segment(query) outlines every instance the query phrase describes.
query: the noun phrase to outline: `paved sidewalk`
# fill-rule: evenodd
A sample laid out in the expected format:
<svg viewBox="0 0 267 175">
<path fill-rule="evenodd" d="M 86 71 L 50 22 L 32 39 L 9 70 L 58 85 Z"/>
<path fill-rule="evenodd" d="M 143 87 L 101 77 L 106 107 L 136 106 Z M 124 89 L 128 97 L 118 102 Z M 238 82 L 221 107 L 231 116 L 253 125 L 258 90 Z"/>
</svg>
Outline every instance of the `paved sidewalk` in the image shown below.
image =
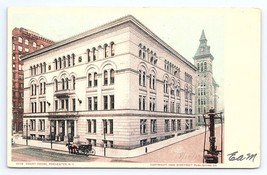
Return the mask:
<svg viewBox="0 0 267 175">
<path fill-rule="evenodd" d="M 109 157 L 119 158 L 136 157 L 141 155 L 146 154 L 145 149 L 147 149 L 149 153 L 165 147 L 176 143 L 198 135 L 204 132 L 205 128 L 203 127 L 199 129 L 189 133 L 174 137 L 174 138 L 169 139 L 159 142 L 142 147 L 131 150 L 124 150 L 120 149 L 106 148 L 106 156 Z M 28 140 L 28 145 L 30 146 L 44 148 L 47 150 L 54 152 L 58 152 L 66 154 L 69 154 L 66 145 L 62 143 L 53 142 L 52 145 L 52 150 L 51 147 L 51 143 L 49 142 L 45 142 L 34 140 Z M 14 140 L 15 144 L 26 145 L 26 140 L 21 137 L 14 135 Z M 96 151 L 96 156 L 104 156 L 104 149 L 101 147 L 93 147 Z"/>
</svg>

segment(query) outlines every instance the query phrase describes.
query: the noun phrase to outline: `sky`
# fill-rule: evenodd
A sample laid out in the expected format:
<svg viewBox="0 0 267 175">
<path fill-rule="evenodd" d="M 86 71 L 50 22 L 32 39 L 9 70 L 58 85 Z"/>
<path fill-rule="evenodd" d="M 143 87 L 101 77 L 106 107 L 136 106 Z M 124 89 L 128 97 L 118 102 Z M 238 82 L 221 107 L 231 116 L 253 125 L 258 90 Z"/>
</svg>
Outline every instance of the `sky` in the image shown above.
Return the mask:
<svg viewBox="0 0 267 175">
<path fill-rule="evenodd" d="M 194 64 L 193 56 L 194 56 L 197 50 L 202 30 L 204 30 L 206 37 L 211 48 L 211 52 L 214 57 L 213 66 L 213 72 L 216 82 L 220 85 L 219 95 L 223 97 L 223 84 L 224 42 L 224 17 L 215 11 L 207 12 L 207 10 L 201 10 L 197 9 L 193 10 L 173 8 L 69 8 L 21 8 L 10 15 L 9 31 L 16 27 L 22 27 L 36 32 L 45 37 L 57 42 L 104 24 L 127 15 L 131 14 L 147 27 L 155 34 L 179 53 L 192 63 Z"/>
</svg>

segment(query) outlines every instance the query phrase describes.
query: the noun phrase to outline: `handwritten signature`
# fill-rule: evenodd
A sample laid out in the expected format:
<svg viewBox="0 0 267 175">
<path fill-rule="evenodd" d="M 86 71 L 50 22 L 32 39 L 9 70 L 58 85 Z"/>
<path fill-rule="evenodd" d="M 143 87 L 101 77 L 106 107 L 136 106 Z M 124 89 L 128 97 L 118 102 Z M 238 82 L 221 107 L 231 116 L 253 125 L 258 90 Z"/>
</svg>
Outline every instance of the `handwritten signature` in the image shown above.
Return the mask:
<svg viewBox="0 0 267 175">
<path fill-rule="evenodd" d="M 242 155 L 237 155 L 238 153 L 238 151 L 234 151 L 236 152 L 233 152 L 227 155 L 228 157 L 229 155 L 229 159 L 227 160 L 232 161 L 241 161 L 248 160 L 254 162 L 255 157 L 256 159 L 257 153 L 256 154 L 248 153 L 246 155 L 240 154 Z"/>
</svg>

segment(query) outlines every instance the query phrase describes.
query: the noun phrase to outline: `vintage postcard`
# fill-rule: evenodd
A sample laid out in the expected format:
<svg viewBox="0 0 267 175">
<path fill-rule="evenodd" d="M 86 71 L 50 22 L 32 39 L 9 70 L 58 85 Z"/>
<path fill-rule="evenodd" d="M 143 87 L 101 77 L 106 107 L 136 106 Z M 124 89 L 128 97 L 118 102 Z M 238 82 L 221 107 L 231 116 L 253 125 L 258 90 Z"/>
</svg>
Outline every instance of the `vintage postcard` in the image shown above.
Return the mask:
<svg viewBox="0 0 267 175">
<path fill-rule="evenodd" d="M 38 167 L 65 168 L 70 167 L 91 168 L 95 167 L 124 168 L 256 168 L 260 166 L 260 25 L 260 9 L 202 8 L 106 8 L 11 7 L 8 10 L 8 105 L 7 158 L 9 167 Z"/>
</svg>

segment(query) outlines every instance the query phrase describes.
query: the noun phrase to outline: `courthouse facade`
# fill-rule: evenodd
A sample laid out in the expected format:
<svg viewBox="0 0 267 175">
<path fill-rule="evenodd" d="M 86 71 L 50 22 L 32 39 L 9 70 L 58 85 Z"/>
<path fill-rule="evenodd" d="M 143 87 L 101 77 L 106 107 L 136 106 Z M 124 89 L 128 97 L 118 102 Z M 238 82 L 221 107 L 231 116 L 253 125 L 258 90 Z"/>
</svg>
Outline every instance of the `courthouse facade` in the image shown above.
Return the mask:
<svg viewBox="0 0 267 175">
<path fill-rule="evenodd" d="M 129 15 L 57 43 L 22 57 L 24 61 L 24 88 L 25 100 L 24 107 L 25 111 L 24 118 L 24 123 L 29 123 L 28 132 L 24 131 L 31 139 L 43 140 L 50 139 L 60 142 L 87 142 L 95 146 L 125 149 L 131 149 L 135 148 L 177 136 L 195 129 L 196 122 L 195 117 L 195 79 L 196 67 L 174 50 L 131 15 Z"/>
</svg>

